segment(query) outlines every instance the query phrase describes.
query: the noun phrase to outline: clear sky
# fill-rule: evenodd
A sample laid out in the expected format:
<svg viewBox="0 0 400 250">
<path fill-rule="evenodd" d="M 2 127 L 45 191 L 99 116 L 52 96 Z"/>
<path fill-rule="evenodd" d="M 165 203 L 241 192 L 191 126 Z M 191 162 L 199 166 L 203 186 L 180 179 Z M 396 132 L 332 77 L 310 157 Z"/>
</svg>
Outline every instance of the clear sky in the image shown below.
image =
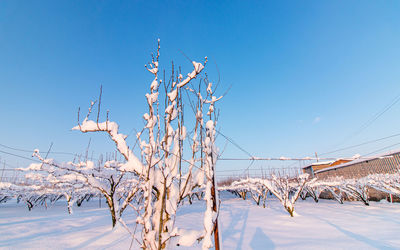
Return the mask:
<svg viewBox="0 0 400 250">
<path fill-rule="evenodd" d="M 161 39 L 161 63 L 169 70 L 171 60 L 188 70 L 192 69 L 184 55 L 199 61 L 206 56 L 210 59 L 207 68 L 210 79 L 217 82 L 220 77 L 222 91 L 232 86 L 229 93 L 218 106 L 221 110 L 220 130 L 253 155 L 261 157 L 303 157 L 325 152 L 379 138 L 400 133 L 400 103 L 396 103 L 364 129 L 360 128 L 393 101 L 400 93 L 400 1 L 169 1 L 53 1 L 0 1 L 0 144 L 30 150 L 36 148 L 46 151 L 52 141 L 54 151 L 84 152 L 90 137 L 96 154 L 115 150 L 105 135 L 83 134 L 69 130 L 76 124 L 77 110 L 79 106 L 86 110 L 89 101 L 98 96 L 99 86 L 103 84 L 103 110 L 110 109 L 111 119 L 120 122 L 122 132 L 128 134 L 142 127 L 141 115 L 147 110 L 144 96 L 153 77 L 144 68 L 156 46 L 157 37 Z M 400 136 L 325 156 L 347 157 L 358 153 L 362 155 L 400 142 Z M 223 157 L 247 157 L 244 153 L 228 143 Z M 2 159 L 13 165 L 24 165 L 25 161 L 0 152 Z M 247 168 L 248 162 L 220 164 L 220 169 Z M 30 154 L 1 147 L 0 150 L 27 156 Z M 224 138 L 218 137 L 221 149 L 225 144 Z M 400 147 L 396 145 L 385 150 Z"/>
</svg>

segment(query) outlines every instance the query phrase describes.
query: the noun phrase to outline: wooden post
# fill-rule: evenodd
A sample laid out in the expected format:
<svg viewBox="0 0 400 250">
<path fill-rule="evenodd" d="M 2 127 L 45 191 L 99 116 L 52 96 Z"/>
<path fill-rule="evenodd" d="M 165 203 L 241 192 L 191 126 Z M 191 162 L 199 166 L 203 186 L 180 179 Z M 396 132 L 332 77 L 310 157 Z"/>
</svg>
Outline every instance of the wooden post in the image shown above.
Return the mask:
<svg viewBox="0 0 400 250">
<path fill-rule="evenodd" d="M 215 250 L 220 250 L 219 229 L 218 231 L 218 217 L 217 217 L 215 222 L 214 229 L 214 238 Z M 215 188 L 215 173 L 213 176 L 213 185 L 211 189 L 211 194 L 213 198 L 213 210 L 214 212 L 218 212 L 217 205 L 217 199 L 216 201 L 217 196 L 216 194 L 217 190 Z"/>
<path fill-rule="evenodd" d="M 218 210 L 218 206 L 217 202 L 219 202 L 218 196 L 217 194 L 218 190 L 216 189 L 217 185 L 215 171 L 215 162 L 213 158 L 213 154 L 211 153 L 212 162 L 214 162 L 214 163 L 212 167 L 212 181 L 211 195 L 213 199 L 213 211 L 217 213 L 219 212 Z M 218 224 L 218 217 L 217 215 L 214 227 L 214 240 L 215 250 L 220 250 L 220 242 Z"/>
</svg>

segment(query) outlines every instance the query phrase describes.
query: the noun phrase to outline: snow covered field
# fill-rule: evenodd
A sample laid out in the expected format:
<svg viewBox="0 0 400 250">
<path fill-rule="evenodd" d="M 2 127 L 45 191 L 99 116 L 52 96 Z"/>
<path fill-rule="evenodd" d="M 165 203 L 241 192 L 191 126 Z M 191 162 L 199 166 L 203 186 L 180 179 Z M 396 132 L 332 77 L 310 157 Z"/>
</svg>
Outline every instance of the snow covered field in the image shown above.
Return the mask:
<svg viewBox="0 0 400 250">
<path fill-rule="evenodd" d="M 371 206 L 365 206 L 360 202 L 346 202 L 342 204 L 328 200 L 322 200 L 318 203 L 314 203 L 311 199 L 306 201 L 299 200 L 296 206 L 296 216 L 292 219 L 276 199 L 270 198 L 267 202 L 267 208 L 258 207 L 249 200 L 244 201 L 224 192 L 221 196 L 222 201 L 220 219 L 223 248 L 228 249 L 394 249 L 400 249 L 400 238 L 398 234 L 400 227 L 400 204 L 391 204 L 384 202 L 371 202 Z M 131 238 L 124 228 L 120 227 L 111 230 L 111 219 L 106 207 L 98 208 L 98 201 L 94 200 L 88 203 L 83 203 L 82 207 L 74 207 L 74 214 L 68 215 L 65 202 L 59 203 L 46 210 L 42 207 L 36 207 L 30 212 L 24 207 L 12 201 L 0 205 L 0 249 L 58 249 L 62 248 L 99 249 L 128 249 L 131 243 Z M 190 206 L 183 206 L 178 213 L 177 224 L 189 229 L 199 229 L 202 225 L 202 214 L 204 210 L 204 202 L 197 202 Z M 131 213 L 127 211 L 124 219 L 129 222 L 135 218 L 128 218 Z M 176 249 L 188 249 L 181 247 L 176 247 Z M 199 245 L 193 249 L 200 249 Z"/>
</svg>

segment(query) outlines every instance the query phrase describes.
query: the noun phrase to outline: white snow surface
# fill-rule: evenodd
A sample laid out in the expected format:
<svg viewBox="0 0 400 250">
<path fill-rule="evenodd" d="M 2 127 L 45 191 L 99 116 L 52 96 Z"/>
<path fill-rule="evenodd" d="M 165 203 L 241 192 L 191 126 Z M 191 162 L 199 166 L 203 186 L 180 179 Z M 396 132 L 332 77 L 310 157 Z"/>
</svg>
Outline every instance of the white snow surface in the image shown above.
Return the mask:
<svg viewBox="0 0 400 250">
<path fill-rule="evenodd" d="M 276 198 L 269 197 L 266 203 L 266 208 L 255 205 L 252 201 L 239 199 L 223 191 L 220 196 L 222 200 L 219 224 L 221 232 L 223 249 L 398 249 L 400 245 L 400 239 L 397 234 L 400 227 L 400 203 L 391 204 L 386 202 L 371 202 L 369 206 L 365 206 L 360 202 L 347 202 L 340 204 L 331 200 L 320 200 L 319 204 L 309 199 L 305 201 L 299 200 L 297 204 L 295 217 L 290 217 Z M 75 213 L 69 216 L 65 203 L 61 200 L 47 210 L 43 207 L 36 207 L 30 212 L 21 204 L 17 204 L 15 200 L 0 204 L 0 249 L 64 249 L 68 248 L 79 249 L 129 249 L 131 242 L 130 235 L 120 225 L 111 230 L 111 219 L 103 201 L 102 208 L 98 208 L 98 200 L 83 203 L 81 207 L 74 207 Z M 205 205 L 204 201 L 195 201 L 193 205 L 186 204 L 179 209 L 176 225 L 189 231 L 202 229 L 201 220 Z M 124 219 L 128 225 L 134 220 L 133 213 L 127 211 Z M 201 243 L 191 248 L 173 245 L 170 249 L 201 249 Z"/>
</svg>

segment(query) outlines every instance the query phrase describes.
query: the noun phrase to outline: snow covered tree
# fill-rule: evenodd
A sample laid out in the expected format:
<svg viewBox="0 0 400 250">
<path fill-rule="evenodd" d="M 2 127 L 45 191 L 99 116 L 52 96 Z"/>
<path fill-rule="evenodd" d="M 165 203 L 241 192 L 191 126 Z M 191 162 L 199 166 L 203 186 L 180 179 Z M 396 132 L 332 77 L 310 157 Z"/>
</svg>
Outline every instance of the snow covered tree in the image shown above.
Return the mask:
<svg viewBox="0 0 400 250">
<path fill-rule="evenodd" d="M 29 212 L 34 207 L 38 205 L 45 205 L 47 208 L 47 199 L 52 203 L 59 199 L 60 194 L 58 194 L 48 186 L 46 187 L 32 183 L 16 183 L 0 182 L 0 199 L 3 203 L 13 198 L 16 198 L 18 203 L 22 201 L 27 205 Z"/>
<path fill-rule="evenodd" d="M 362 178 L 363 179 L 345 179 L 340 187 L 339 187 L 341 191 L 345 193 L 349 196 L 361 201 L 366 205 L 368 206 L 369 204 L 368 190 L 368 186 L 366 180 Z"/>
<path fill-rule="evenodd" d="M 204 64 L 192 61 L 193 69 L 185 78 L 179 73 L 173 73 L 168 84 L 159 79 L 159 56 L 160 46 L 158 45 L 157 53 L 146 67 L 153 77 L 150 87 L 150 91 L 146 96 L 148 112 L 143 115 L 146 124 L 142 131 L 136 135 L 140 148 L 140 158 L 128 147 L 125 135 L 119 132 L 118 124 L 107 119 L 103 122 L 99 122 L 99 113 L 96 120 L 88 119 L 95 102 L 91 103 L 88 114 L 85 119 L 72 129 L 85 133 L 92 132 L 106 132 L 114 142 L 119 153 L 124 157 L 125 161 L 118 167 L 119 171 L 133 173 L 137 179 L 139 189 L 143 195 L 143 205 L 134 208 L 138 215 L 136 222 L 143 227 L 141 237 L 141 247 L 147 249 L 165 249 L 172 238 L 178 237 L 181 245 L 193 243 L 197 240 L 203 240 L 203 249 L 212 247 L 211 235 L 217 227 L 217 217 L 218 195 L 216 191 L 214 173 L 217 156 L 217 150 L 215 146 L 215 127 L 216 123 L 215 104 L 222 98 L 213 96 L 212 84 L 207 81 L 206 93 L 201 93 L 201 83 L 198 89 L 189 88 L 189 83 L 203 71 L 207 58 Z M 206 207 L 204 222 L 204 231 L 197 234 L 186 234 L 184 230 L 176 228 L 174 224 L 177 208 L 183 199 L 190 196 L 195 188 L 203 188 L 205 193 Z M 193 94 L 197 104 L 189 102 L 193 110 L 195 123 L 191 140 L 187 136 L 187 130 L 184 124 L 184 118 L 183 95 L 185 91 L 189 94 Z M 184 141 L 189 142 L 191 151 L 189 161 L 184 158 Z M 160 93 L 165 93 L 162 100 L 165 107 L 160 107 Z M 203 109 L 208 106 L 207 119 L 203 116 Z M 163 83 L 164 91 L 160 92 L 160 87 Z"/>
<path fill-rule="evenodd" d="M 277 197 L 287 212 L 288 212 L 292 218 L 294 214 L 294 205 L 301 193 L 306 183 L 308 178 L 308 174 L 303 174 L 296 177 L 280 176 L 272 175 L 272 178 L 269 180 L 263 180 L 264 185 Z"/>
<path fill-rule="evenodd" d="M 366 180 L 364 180 L 370 188 L 387 193 L 391 195 L 396 195 L 394 196 L 400 197 L 400 171 L 390 174 L 372 174 L 362 178 Z"/>
<path fill-rule="evenodd" d="M 126 171 L 120 170 L 124 165 L 116 160 L 107 161 L 99 167 L 97 167 L 93 161 L 86 160 L 75 163 L 71 162 L 58 163 L 52 159 L 45 159 L 40 155 L 39 150 L 35 150 L 34 154 L 42 163 L 35 163 L 30 165 L 26 170 L 34 170 L 47 173 L 46 177 L 42 179 L 42 184 L 46 180 L 59 188 L 65 195 L 69 205 L 69 211 L 71 211 L 72 205 L 78 200 L 90 192 L 101 193 L 106 200 L 112 220 L 112 226 L 114 227 L 124 211 L 140 189 L 136 182 L 138 181 L 130 177 L 128 181 L 125 177 Z M 126 193 L 121 187 L 127 186 L 125 182 L 135 182 L 134 187 Z M 122 205 L 119 204 L 121 199 L 123 200 Z M 37 173 L 35 177 L 41 177 Z"/>
<path fill-rule="evenodd" d="M 279 200 L 287 212 L 293 217 L 294 213 L 294 205 L 297 200 L 302 192 L 308 180 L 308 174 L 304 174 L 294 177 L 290 177 L 287 175 L 277 176 L 272 173 L 270 178 L 249 178 L 233 182 L 230 186 L 226 187 L 222 187 L 223 190 L 233 190 L 237 189 L 242 190 L 246 190 L 253 193 L 254 191 L 259 195 L 258 203 L 262 196 L 264 200 L 264 205 L 267 192 L 269 191 Z"/>
<path fill-rule="evenodd" d="M 336 177 L 323 180 L 313 179 L 310 183 L 307 188 L 319 195 L 323 191 L 328 191 L 332 196 L 337 201 L 342 204 L 345 198 L 353 198 L 362 201 L 365 205 L 369 205 L 368 194 L 368 188 L 367 183 L 365 179 L 346 179 L 342 177 Z"/>
</svg>

